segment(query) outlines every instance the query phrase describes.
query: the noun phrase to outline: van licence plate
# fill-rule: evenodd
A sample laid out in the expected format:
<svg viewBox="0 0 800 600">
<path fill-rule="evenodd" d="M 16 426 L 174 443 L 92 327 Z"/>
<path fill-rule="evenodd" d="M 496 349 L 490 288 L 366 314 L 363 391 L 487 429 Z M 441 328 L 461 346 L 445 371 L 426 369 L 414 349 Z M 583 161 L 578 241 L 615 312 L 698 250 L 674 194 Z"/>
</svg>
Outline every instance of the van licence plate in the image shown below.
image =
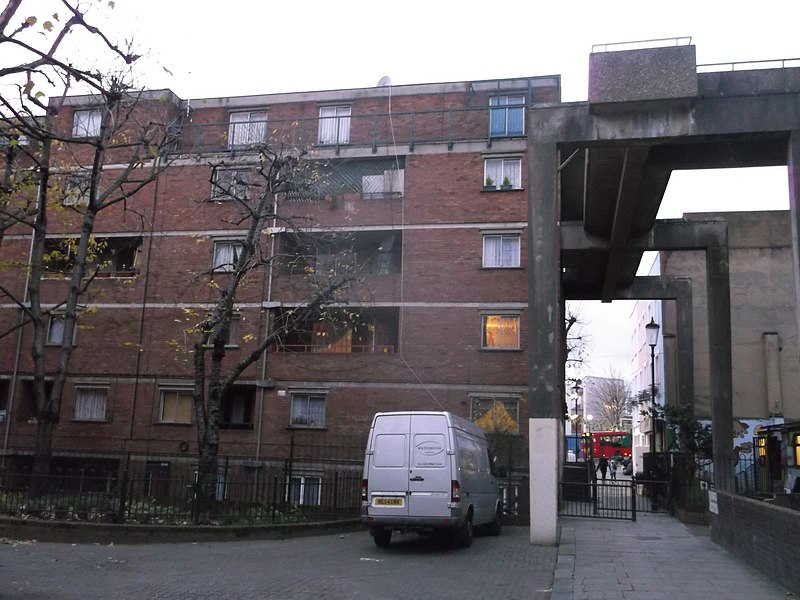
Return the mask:
<svg viewBox="0 0 800 600">
<path fill-rule="evenodd" d="M 378 497 L 374 499 L 374 506 L 385 506 L 402 507 L 404 504 L 404 498 L 400 497 Z"/>
</svg>

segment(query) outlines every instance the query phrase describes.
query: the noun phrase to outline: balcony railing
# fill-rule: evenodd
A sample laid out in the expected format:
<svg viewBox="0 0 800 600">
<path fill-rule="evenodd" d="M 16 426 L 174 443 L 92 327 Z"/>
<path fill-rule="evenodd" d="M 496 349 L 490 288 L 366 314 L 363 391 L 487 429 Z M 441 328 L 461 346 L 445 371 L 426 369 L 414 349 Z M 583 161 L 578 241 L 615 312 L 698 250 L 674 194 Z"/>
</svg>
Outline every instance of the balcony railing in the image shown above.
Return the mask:
<svg viewBox="0 0 800 600">
<path fill-rule="evenodd" d="M 494 113 L 494 123 L 498 121 L 498 111 L 524 110 L 522 106 L 511 105 L 507 107 L 482 107 L 423 111 L 359 114 L 337 117 L 340 123 L 335 136 L 331 136 L 328 125 L 320 126 L 321 119 L 317 116 L 243 123 L 190 123 L 182 126 L 176 149 L 178 153 L 194 153 L 236 151 L 246 151 L 264 143 L 274 146 L 295 146 L 334 150 L 338 153 L 343 148 L 371 148 L 372 152 L 385 145 L 404 145 L 412 152 L 416 144 L 442 143 L 451 148 L 455 143 L 481 141 L 491 146 L 493 140 L 512 137 L 521 138 L 525 133 L 491 132 L 490 115 Z"/>
<path fill-rule="evenodd" d="M 334 344 L 327 346 L 311 344 L 285 344 L 275 349 L 282 352 L 305 353 L 340 354 L 383 354 L 394 353 L 395 349 L 393 345 L 353 345 L 341 346 Z"/>
</svg>

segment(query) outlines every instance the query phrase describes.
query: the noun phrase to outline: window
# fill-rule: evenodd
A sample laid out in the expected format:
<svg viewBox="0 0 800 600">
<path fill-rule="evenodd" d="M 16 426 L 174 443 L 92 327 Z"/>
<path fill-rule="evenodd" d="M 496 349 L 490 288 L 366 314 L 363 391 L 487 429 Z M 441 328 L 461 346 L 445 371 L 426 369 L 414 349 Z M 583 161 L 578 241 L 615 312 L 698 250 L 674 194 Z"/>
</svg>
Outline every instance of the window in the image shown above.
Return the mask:
<svg viewBox="0 0 800 600">
<path fill-rule="evenodd" d="M 250 181 L 250 169 L 215 169 L 213 178 L 211 198 L 214 200 L 224 200 L 233 198 L 240 199 L 246 199 L 249 197 Z"/>
<path fill-rule="evenodd" d="M 225 341 L 225 347 L 239 347 L 242 339 L 241 328 L 242 314 L 239 312 L 233 312 L 230 318 L 227 334 Z M 216 337 L 220 331 L 221 323 L 216 329 L 216 331 L 212 331 L 207 343 L 207 347 L 213 347 Z"/>
<path fill-rule="evenodd" d="M 320 503 L 322 480 L 320 476 L 292 476 L 287 484 L 286 501 L 292 504 L 307 506 L 318 506 Z"/>
<path fill-rule="evenodd" d="M 323 393 L 292 393 L 290 425 L 294 427 L 317 428 L 321 428 L 325 426 L 325 407 L 326 395 Z"/>
<path fill-rule="evenodd" d="M 404 169 L 395 169 L 391 170 L 385 170 L 383 174 L 367 175 L 362 175 L 362 198 L 366 199 L 402 197 L 404 188 Z"/>
<path fill-rule="evenodd" d="M 71 271 L 74 265 L 74 257 L 77 250 L 77 244 L 78 240 L 75 238 L 49 238 L 45 240 L 45 248 L 43 258 L 43 267 L 50 277 L 64 276 Z"/>
<path fill-rule="evenodd" d="M 220 272 L 232 272 L 235 268 L 243 248 L 243 243 L 239 241 L 216 241 L 214 244 L 213 270 Z"/>
<path fill-rule="evenodd" d="M 494 137 L 515 136 L 519 136 L 524 134 L 524 96 L 520 95 L 518 96 L 498 96 L 490 98 L 490 136 Z"/>
<path fill-rule="evenodd" d="M 511 189 L 521 189 L 521 158 L 494 158 L 485 160 L 485 166 L 484 181 L 490 178 L 499 189 L 510 183 Z"/>
<path fill-rule="evenodd" d="M 162 390 L 160 404 L 160 422 L 165 423 L 169 423 L 190 424 L 193 407 L 193 396 L 191 390 L 172 389 L 174 390 Z"/>
<path fill-rule="evenodd" d="M 90 110 L 79 110 L 74 112 L 73 117 L 73 126 L 72 135 L 78 137 L 95 137 L 99 135 L 101 127 L 102 115 L 100 108 Z"/>
<path fill-rule="evenodd" d="M 490 268 L 511 268 L 520 266 L 520 234 L 487 234 L 483 236 L 483 267 Z"/>
<path fill-rule="evenodd" d="M 89 173 L 73 173 L 66 176 L 64 188 L 64 194 L 62 201 L 62 206 L 88 206 L 90 195 L 91 178 Z"/>
<path fill-rule="evenodd" d="M 234 148 L 258 144 L 262 143 L 266 141 L 267 125 L 267 111 L 256 111 L 254 112 L 236 112 L 230 114 L 228 138 L 228 148 Z"/>
<path fill-rule="evenodd" d="M 256 388 L 253 386 L 233 386 L 226 395 L 222 398 L 221 409 L 220 428 L 227 429 L 253 429 L 253 408 Z"/>
<path fill-rule="evenodd" d="M 94 260 L 97 270 L 96 277 L 131 277 L 136 275 L 136 258 L 142 241 L 140 237 L 103 238 Z"/>
<path fill-rule="evenodd" d="M 77 393 L 75 411 L 75 419 L 85 421 L 106 421 L 107 389 L 101 388 L 78 388 Z"/>
<path fill-rule="evenodd" d="M 485 349 L 502 350 L 516 350 L 520 348 L 519 315 L 488 314 L 484 314 L 482 318 L 482 346 Z"/>
<path fill-rule="evenodd" d="M 498 433 L 519 433 L 519 398 L 506 396 L 473 396 L 471 400 L 471 420 L 486 431 Z"/>
<path fill-rule="evenodd" d="M 330 107 L 321 107 L 319 117 L 319 144 L 324 145 L 349 144 L 351 106 L 332 106 Z"/>
<path fill-rule="evenodd" d="M 63 344 L 65 332 L 65 316 L 62 312 L 55 314 L 51 314 L 49 319 L 47 335 L 47 345 L 59 346 Z M 75 345 L 76 336 L 78 327 L 76 322 L 73 332 L 72 339 L 72 345 Z"/>
</svg>

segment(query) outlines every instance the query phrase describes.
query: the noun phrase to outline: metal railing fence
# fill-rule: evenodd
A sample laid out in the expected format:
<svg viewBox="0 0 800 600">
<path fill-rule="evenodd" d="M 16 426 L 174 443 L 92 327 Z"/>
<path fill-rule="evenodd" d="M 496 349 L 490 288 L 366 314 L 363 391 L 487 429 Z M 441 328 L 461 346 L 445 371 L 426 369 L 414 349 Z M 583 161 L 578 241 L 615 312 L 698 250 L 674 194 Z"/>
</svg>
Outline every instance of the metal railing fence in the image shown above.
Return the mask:
<svg viewBox="0 0 800 600">
<path fill-rule="evenodd" d="M 84 473 L 72 475 L 59 474 L 45 476 L 34 494 L 31 472 L 8 471 L 0 473 L 0 514 L 29 518 L 97 522 L 181 525 L 201 523 L 219 525 L 258 525 L 338 520 L 355 518 L 359 515 L 361 472 L 346 466 L 341 469 L 329 466 L 312 476 L 297 474 L 288 466 L 255 470 L 252 476 L 235 479 L 220 474 L 217 480 L 214 500 L 203 514 L 194 475 L 164 478 L 155 473 L 132 476 L 127 471 L 97 475 Z"/>
</svg>

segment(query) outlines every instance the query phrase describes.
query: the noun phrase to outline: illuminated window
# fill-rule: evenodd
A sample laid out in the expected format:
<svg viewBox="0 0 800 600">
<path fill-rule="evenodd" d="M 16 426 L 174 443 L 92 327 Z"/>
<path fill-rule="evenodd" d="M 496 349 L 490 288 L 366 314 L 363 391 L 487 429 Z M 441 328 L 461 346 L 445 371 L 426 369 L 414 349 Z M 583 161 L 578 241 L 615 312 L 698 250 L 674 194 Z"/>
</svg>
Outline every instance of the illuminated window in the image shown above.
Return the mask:
<svg viewBox="0 0 800 600">
<path fill-rule="evenodd" d="M 486 349 L 501 350 L 516 350 L 520 348 L 520 320 L 519 315 L 485 314 L 482 317 L 482 348 Z"/>
<path fill-rule="evenodd" d="M 476 396 L 471 398 L 471 420 L 487 432 L 502 433 L 519 433 L 519 398 L 515 397 L 495 396 Z"/>
<path fill-rule="evenodd" d="M 800 466 L 800 433 L 793 433 L 793 446 L 794 466 Z"/>
</svg>

